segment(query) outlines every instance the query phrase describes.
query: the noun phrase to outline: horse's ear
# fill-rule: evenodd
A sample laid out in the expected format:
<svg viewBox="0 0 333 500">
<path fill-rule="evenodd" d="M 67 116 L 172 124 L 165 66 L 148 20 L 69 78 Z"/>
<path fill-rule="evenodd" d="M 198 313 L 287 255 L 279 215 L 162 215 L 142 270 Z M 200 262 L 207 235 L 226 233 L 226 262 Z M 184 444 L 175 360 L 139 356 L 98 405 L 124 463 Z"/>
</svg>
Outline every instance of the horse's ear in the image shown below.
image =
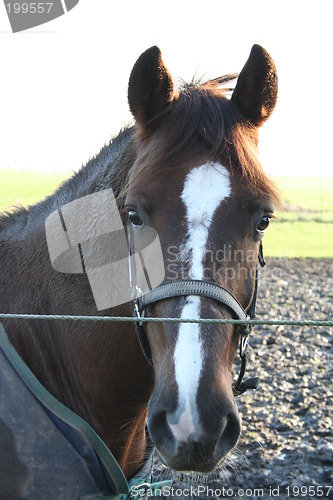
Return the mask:
<svg viewBox="0 0 333 500">
<path fill-rule="evenodd" d="M 278 83 L 277 74 L 274 62 L 271 57 L 265 49 L 258 45 L 253 45 L 249 58 L 244 67 L 239 75 L 236 86 L 231 99 L 238 110 L 244 117 L 244 118 L 259 127 L 271 114 L 276 104 L 278 89 Z"/>
<path fill-rule="evenodd" d="M 155 45 L 142 54 L 134 65 L 130 76 L 128 90 L 128 100 L 131 112 L 139 125 L 143 127 L 147 127 L 150 121 L 166 108 L 173 98 L 174 92 L 174 87 L 172 79 L 168 71 L 163 62 L 160 49 Z"/>
</svg>

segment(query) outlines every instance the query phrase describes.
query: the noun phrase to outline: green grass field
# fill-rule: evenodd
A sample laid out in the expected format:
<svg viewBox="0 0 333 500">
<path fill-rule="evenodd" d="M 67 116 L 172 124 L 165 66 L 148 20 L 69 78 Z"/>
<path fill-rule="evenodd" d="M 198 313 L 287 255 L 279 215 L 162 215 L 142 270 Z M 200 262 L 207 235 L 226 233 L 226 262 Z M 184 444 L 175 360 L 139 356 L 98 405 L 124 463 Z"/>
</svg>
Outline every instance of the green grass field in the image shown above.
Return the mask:
<svg viewBox="0 0 333 500">
<path fill-rule="evenodd" d="M 324 257 L 333 258 L 333 178 L 315 178 L 283 177 L 276 179 L 286 202 L 286 206 L 284 211 L 276 214 L 277 218 L 272 221 L 264 239 L 265 251 L 266 255 L 280 257 L 284 256 L 291 257 L 310 257 L 319 258 Z"/>
<path fill-rule="evenodd" d="M 333 178 L 305 178 L 283 177 L 276 179 L 287 203 L 286 210 L 277 214 L 277 218 L 272 221 L 264 239 L 265 255 L 273 257 L 312 257 L 317 258 L 326 257 L 333 258 Z M 60 183 L 71 174 L 49 174 L 34 172 L 24 172 L 0 169 L 0 211 L 9 208 L 14 205 L 30 205 L 38 201 L 55 190 Z"/>
<path fill-rule="evenodd" d="M 70 174 L 58 173 L 45 173 L 24 171 L 6 170 L 0 169 L 0 211 L 8 209 L 14 205 L 17 206 L 23 205 L 24 206 L 32 205 L 54 191 L 65 178 L 69 177 Z"/>
</svg>

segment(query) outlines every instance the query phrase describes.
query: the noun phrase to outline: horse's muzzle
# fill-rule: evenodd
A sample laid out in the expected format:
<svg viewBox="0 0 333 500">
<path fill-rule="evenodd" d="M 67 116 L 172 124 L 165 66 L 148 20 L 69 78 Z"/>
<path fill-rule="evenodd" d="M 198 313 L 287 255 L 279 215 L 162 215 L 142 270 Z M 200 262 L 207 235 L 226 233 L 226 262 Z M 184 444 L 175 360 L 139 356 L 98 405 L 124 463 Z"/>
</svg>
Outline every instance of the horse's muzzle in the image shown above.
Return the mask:
<svg viewBox="0 0 333 500">
<path fill-rule="evenodd" d="M 149 429 L 151 437 L 165 465 L 174 470 L 185 471 L 196 471 L 206 473 L 210 472 L 216 469 L 221 461 L 237 443 L 240 435 L 241 427 L 240 419 L 235 407 L 222 416 L 215 413 L 211 419 L 207 419 L 205 426 L 201 425 L 188 435 L 187 439 L 183 440 L 176 436 L 172 429 L 172 425 L 169 423 L 172 419 L 168 413 L 164 411 L 150 412 L 149 423 Z"/>
</svg>

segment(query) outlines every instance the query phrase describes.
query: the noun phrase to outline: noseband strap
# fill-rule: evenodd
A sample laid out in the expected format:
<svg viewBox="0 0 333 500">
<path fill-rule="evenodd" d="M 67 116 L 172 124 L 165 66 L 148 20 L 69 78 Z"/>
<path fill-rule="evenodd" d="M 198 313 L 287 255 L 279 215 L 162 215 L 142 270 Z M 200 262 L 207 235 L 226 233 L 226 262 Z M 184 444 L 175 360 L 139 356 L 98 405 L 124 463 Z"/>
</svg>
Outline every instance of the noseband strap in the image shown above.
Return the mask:
<svg viewBox="0 0 333 500">
<path fill-rule="evenodd" d="M 137 333 L 141 348 L 148 362 L 153 365 L 150 346 L 143 327 L 143 322 L 140 320 L 144 314 L 146 308 L 149 306 L 166 299 L 184 296 L 198 296 L 208 298 L 228 307 L 232 314 L 234 319 L 244 320 L 254 319 L 256 304 L 258 284 L 258 267 L 256 268 L 256 274 L 254 294 L 247 313 L 232 293 L 223 287 L 213 282 L 198 280 L 179 280 L 166 283 L 159 286 L 147 292 L 135 299 L 134 304 L 134 313 L 138 320 L 136 324 Z M 240 372 L 237 380 L 233 385 L 233 391 L 235 396 L 242 394 L 249 389 L 257 389 L 259 378 L 251 378 L 243 381 L 247 362 L 247 353 L 248 337 L 253 327 L 247 323 L 240 325 L 240 353 L 241 363 Z M 263 256 L 262 244 L 260 244 L 259 253 L 259 262 L 263 268 L 265 264 Z"/>
<path fill-rule="evenodd" d="M 199 280 L 181 280 L 177 281 L 174 281 L 161 285 L 139 297 L 137 302 L 138 306 L 138 310 L 140 314 L 145 310 L 145 308 L 155 303 L 165 299 L 183 296 L 198 296 L 212 299 L 221 303 L 230 309 L 235 319 L 244 320 L 250 319 L 236 298 L 225 288 L 215 283 Z M 242 335 L 247 335 L 251 332 L 248 324 L 244 324 L 240 326 Z"/>
</svg>

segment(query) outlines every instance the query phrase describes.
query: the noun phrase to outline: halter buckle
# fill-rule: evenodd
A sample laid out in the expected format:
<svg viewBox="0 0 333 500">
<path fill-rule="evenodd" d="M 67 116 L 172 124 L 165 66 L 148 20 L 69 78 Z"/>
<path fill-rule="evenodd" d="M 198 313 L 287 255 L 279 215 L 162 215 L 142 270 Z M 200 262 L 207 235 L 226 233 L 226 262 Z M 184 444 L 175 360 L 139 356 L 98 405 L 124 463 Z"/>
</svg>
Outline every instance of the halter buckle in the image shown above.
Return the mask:
<svg viewBox="0 0 333 500">
<path fill-rule="evenodd" d="M 134 314 L 138 319 L 139 320 L 144 317 L 145 311 L 143 310 L 141 314 L 140 312 L 139 303 L 139 299 L 142 297 L 143 293 L 142 289 L 136 285 L 135 285 L 132 292 L 134 307 Z M 141 326 L 143 325 L 143 321 L 138 321 L 138 325 Z"/>
<path fill-rule="evenodd" d="M 145 312 L 144 310 L 141 314 L 140 312 L 138 303 L 137 299 L 134 299 L 134 313 L 138 320 L 137 324 L 141 327 L 143 325 L 143 321 L 139 321 L 145 316 Z"/>
<path fill-rule="evenodd" d="M 243 335 L 241 336 L 240 345 L 240 356 L 242 359 L 245 355 L 247 349 L 248 343 L 248 335 Z"/>
</svg>

